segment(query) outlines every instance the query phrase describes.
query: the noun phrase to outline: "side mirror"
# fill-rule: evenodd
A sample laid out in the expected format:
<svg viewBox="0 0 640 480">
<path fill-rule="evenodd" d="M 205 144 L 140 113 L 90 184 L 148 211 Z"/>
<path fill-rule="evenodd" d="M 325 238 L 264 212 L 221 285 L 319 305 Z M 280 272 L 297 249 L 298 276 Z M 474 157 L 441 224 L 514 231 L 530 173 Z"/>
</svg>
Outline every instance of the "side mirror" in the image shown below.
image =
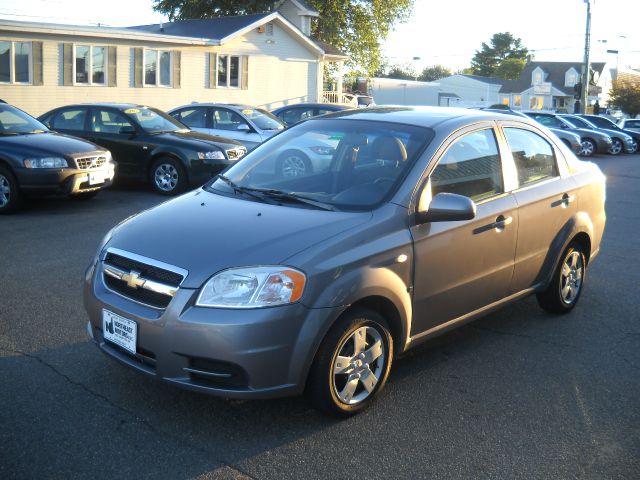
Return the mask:
<svg viewBox="0 0 640 480">
<path fill-rule="evenodd" d="M 137 133 L 136 129 L 132 126 L 124 126 L 120 128 L 119 133 L 119 134 L 128 135 L 134 135 Z"/>
<path fill-rule="evenodd" d="M 242 123 L 237 126 L 237 131 L 248 132 L 251 130 L 249 126 L 246 124 Z"/>
<path fill-rule="evenodd" d="M 476 203 L 468 197 L 456 194 L 448 193 L 439 193 L 432 198 L 426 210 L 419 210 L 417 213 L 417 223 L 420 224 L 429 222 L 452 221 L 460 221 L 473 219 L 476 214 Z M 429 188 L 425 188 L 422 193 L 419 205 L 423 205 L 423 196 L 430 196 Z"/>
</svg>

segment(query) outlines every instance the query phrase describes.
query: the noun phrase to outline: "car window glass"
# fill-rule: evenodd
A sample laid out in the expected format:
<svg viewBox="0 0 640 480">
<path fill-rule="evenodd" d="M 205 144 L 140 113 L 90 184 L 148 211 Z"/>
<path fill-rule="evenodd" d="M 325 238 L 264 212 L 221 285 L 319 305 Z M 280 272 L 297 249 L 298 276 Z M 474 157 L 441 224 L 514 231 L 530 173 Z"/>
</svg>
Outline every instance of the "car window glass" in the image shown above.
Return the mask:
<svg viewBox="0 0 640 480">
<path fill-rule="evenodd" d="M 575 117 L 571 117 L 567 119 L 567 120 L 574 125 L 579 128 L 593 129 L 595 127 L 594 126 L 583 120 L 579 118 Z"/>
<path fill-rule="evenodd" d="M 82 108 L 77 108 L 73 109 L 69 109 L 61 111 L 52 119 L 52 128 L 57 129 L 84 130 L 84 126 L 86 113 L 86 109 Z"/>
<path fill-rule="evenodd" d="M 640 120 L 626 120 L 625 124 L 625 128 L 640 128 Z"/>
<path fill-rule="evenodd" d="M 203 108 L 190 108 L 179 111 L 173 116 L 186 125 L 192 128 L 206 128 L 206 110 Z"/>
<path fill-rule="evenodd" d="M 256 125 L 260 130 L 281 130 L 285 126 L 279 118 L 263 109 L 247 108 L 242 108 L 242 114 Z"/>
<path fill-rule="evenodd" d="M 230 110 L 222 109 L 214 109 L 213 112 L 214 128 L 224 130 L 237 130 L 239 125 L 243 124 L 248 126 L 247 122 L 237 113 Z"/>
<path fill-rule="evenodd" d="M 537 182 L 557 176 L 558 172 L 554 153 L 550 144 L 538 134 L 527 130 L 509 127 L 504 129 L 505 135 L 514 159 L 517 171 L 519 183 L 522 186 Z"/>
<path fill-rule="evenodd" d="M 617 127 L 614 123 L 605 118 L 595 116 L 591 116 L 587 118 L 589 119 L 588 120 L 595 125 L 601 128 L 610 129 L 616 129 Z"/>
<path fill-rule="evenodd" d="M 335 111 L 333 110 L 321 108 L 319 108 L 318 111 L 318 115 L 322 115 L 327 114 L 333 112 Z"/>
<path fill-rule="evenodd" d="M 280 117 L 287 125 L 291 125 L 297 123 L 302 120 L 313 117 L 314 108 L 295 108 L 282 112 Z"/>
<path fill-rule="evenodd" d="M 119 134 L 122 127 L 129 127 L 133 128 L 132 124 L 124 115 L 119 112 L 111 110 L 94 110 L 90 122 L 90 131 L 104 133 Z"/>
<path fill-rule="evenodd" d="M 534 117 L 533 118 L 541 124 L 548 127 L 555 128 L 562 128 L 562 123 L 556 118 L 551 116 L 539 115 L 534 115 Z"/>
<path fill-rule="evenodd" d="M 493 129 L 486 129 L 464 135 L 449 146 L 447 150 L 430 176 L 433 195 L 444 192 L 457 194 L 466 196 L 475 201 L 479 201 L 491 197 L 504 191 L 500 157 Z"/>
</svg>

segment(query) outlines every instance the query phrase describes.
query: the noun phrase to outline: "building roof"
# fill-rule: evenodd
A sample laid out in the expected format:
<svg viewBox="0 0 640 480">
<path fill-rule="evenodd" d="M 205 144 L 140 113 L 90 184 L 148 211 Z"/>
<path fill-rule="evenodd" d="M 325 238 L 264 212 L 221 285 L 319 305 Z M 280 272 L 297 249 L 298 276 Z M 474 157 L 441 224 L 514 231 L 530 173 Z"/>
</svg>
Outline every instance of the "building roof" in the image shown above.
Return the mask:
<svg viewBox="0 0 640 480">
<path fill-rule="evenodd" d="M 261 14 L 221 17 L 205 19 L 192 19 L 156 24 L 143 25 L 127 27 L 132 30 L 137 30 L 152 33 L 187 37 L 206 38 L 220 41 L 236 33 L 257 23 L 273 14 L 273 11 Z"/>
<path fill-rule="evenodd" d="M 502 85 L 505 81 L 506 80 L 494 77 L 487 77 L 476 75 L 464 74 L 460 74 L 460 76 L 461 76 L 486 83 L 491 84 L 498 85 Z"/>
<path fill-rule="evenodd" d="M 544 82 L 550 82 L 553 87 L 561 91 L 567 95 L 573 95 L 573 86 L 569 87 L 565 87 L 565 73 L 573 67 L 580 74 L 582 67 L 582 62 L 540 62 L 534 61 L 526 64 L 518 80 L 512 81 L 512 83 L 503 85 L 499 93 L 521 93 L 532 87 L 532 74 L 535 69 L 539 67 L 544 71 L 545 75 Z M 590 64 L 592 70 L 601 75 L 605 65 L 605 62 L 595 62 Z"/>
<path fill-rule="evenodd" d="M 348 56 L 337 48 L 327 43 L 317 39 L 311 37 L 311 40 L 317 44 L 325 53 L 326 55 L 331 56 L 348 58 Z"/>
</svg>

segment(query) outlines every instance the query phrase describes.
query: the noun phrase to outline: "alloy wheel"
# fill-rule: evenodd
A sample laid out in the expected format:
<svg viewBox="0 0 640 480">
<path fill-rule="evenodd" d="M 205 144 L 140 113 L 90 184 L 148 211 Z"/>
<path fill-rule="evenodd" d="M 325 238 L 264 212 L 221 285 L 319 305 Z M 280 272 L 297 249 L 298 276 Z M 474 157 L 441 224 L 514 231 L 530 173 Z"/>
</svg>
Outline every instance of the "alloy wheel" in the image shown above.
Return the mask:
<svg viewBox="0 0 640 480">
<path fill-rule="evenodd" d="M 179 180 L 179 174 L 177 170 L 173 165 L 166 163 L 162 163 L 156 168 L 154 176 L 156 186 L 162 191 L 169 192 L 175 189 L 178 184 Z"/>
<path fill-rule="evenodd" d="M 0 174 L 0 208 L 5 207 L 9 203 L 11 195 L 11 189 L 9 181 L 4 175 Z"/>
<path fill-rule="evenodd" d="M 346 338 L 338 348 L 332 364 L 332 387 L 337 398 L 345 404 L 352 405 L 360 403 L 370 396 L 384 373 L 386 352 L 381 333 L 374 326 L 361 326 Z"/>
<path fill-rule="evenodd" d="M 573 303 L 579 294 L 582 284 L 584 272 L 584 265 L 580 251 L 573 250 L 565 259 L 561 271 L 561 277 L 559 287 L 562 300 L 565 304 L 569 305 Z"/>
<path fill-rule="evenodd" d="M 581 147 L 580 155 L 586 156 L 588 157 L 592 155 L 593 155 L 595 148 L 593 143 L 589 140 L 583 140 L 581 143 Z"/>
<path fill-rule="evenodd" d="M 622 151 L 623 147 L 622 143 L 619 139 L 615 138 L 614 138 L 612 144 L 610 148 L 610 153 L 614 155 L 618 155 Z"/>
<path fill-rule="evenodd" d="M 305 175 L 307 172 L 307 167 L 303 158 L 302 159 L 299 155 L 291 154 L 283 158 L 282 163 L 282 173 L 284 177 L 296 177 Z"/>
</svg>

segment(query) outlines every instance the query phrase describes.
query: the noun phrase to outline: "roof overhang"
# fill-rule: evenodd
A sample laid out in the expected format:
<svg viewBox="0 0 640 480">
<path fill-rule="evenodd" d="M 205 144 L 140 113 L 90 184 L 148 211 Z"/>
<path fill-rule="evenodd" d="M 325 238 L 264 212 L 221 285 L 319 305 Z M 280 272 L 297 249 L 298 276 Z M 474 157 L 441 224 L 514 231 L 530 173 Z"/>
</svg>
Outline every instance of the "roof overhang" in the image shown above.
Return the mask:
<svg viewBox="0 0 640 480">
<path fill-rule="evenodd" d="M 34 22 L 24 22 L 0 19 L 0 31 L 4 32 L 25 33 L 49 35 L 76 36 L 102 38 L 161 43 L 188 45 L 218 45 L 219 41 L 203 38 L 198 38 L 148 33 L 137 30 L 133 30 L 124 28 L 102 27 L 94 27 L 74 25 L 54 24 Z"/>
</svg>

